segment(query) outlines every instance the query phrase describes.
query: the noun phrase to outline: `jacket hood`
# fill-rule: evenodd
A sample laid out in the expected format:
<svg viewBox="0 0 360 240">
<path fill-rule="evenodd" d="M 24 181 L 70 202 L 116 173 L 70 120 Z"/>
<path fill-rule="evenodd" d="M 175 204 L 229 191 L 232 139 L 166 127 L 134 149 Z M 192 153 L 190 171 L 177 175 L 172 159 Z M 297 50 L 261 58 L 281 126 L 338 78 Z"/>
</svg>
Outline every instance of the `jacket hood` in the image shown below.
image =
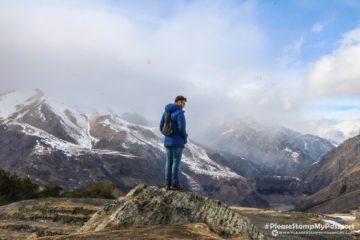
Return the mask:
<svg viewBox="0 0 360 240">
<path fill-rule="evenodd" d="M 167 112 L 171 112 L 169 113 L 175 112 L 179 110 L 181 110 L 181 108 L 175 103 L 169 103 L 171 104 L 167 104 L 165 108 L 166 113 Z"/>
</svg>

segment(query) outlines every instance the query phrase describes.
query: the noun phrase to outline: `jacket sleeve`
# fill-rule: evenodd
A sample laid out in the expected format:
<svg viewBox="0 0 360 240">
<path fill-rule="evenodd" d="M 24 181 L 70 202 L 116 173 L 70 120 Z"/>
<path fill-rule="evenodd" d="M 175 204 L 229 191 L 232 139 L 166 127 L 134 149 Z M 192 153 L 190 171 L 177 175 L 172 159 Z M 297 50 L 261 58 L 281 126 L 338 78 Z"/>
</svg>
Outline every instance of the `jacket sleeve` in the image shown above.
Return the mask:
<svg viewBox="0 0 360 240">
<path fill-rule="evenodd" d="M 164 125 L 165 119 L 165 113 L 163 113 L 160 123 L 160 133 L 162 130 Z"/>
<path fill-rule="evenodd" d="M 187 140 L 188 135 L 186 131 L 186 122 L 185 117 L 183 112 L 182 111 L 178 114 L 177 123 L 179 132 L 181 137 L 184 139 L 184 140 L 186 144 Z"/>
</svg>

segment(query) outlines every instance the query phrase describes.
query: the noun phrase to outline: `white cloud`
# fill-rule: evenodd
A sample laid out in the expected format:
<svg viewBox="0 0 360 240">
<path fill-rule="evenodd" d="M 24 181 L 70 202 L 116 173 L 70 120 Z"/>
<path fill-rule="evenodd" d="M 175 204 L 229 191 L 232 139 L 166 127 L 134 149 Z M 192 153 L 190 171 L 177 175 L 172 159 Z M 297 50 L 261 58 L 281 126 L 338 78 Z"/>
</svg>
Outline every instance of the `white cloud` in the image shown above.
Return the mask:
<svg viewBox="0 0 360 240">
<path fill-rule="evenodd" d="M 355 29 L 345 34 L 340 43 L 339 47 L 331 53 L 320 58 L 315 64 L 309 76 L 309 95 L 312 97 L 350 96 L 360 96 L 360 69 L 359 65 L 360 53 L 360 29 Z"/>
<path fill-rule="evenodd" d="M 312 32 L 318 33 L 322 31 L 324 27 L 324 24 L 323 24 L 319 22 L 317 22 L 317 24 L 316 22 L 312 28 Z"/>
<path fill-rule="evenodd" d="M 304 85 L 304 69 L 298 64 L 305 37 L 301 37 L 285 48 L 282 58 L 284 63 L 280 67 L 271 53 L 273 47 L 262 25 L 257 19 L 258 7 L 257 2 L 247 1 L 240 4 L 236 1 L 215 1 L 210 4 L 199 1 L 189 3 L 177 2 L 169 15 L 163 16 L 167 9 L 162 9 L 162 4 L 145 4 L 141 8 L 134 3 L 129 3 L 120 7 L 106 5 L 99 1 L 32 1 L 0 1 L 0 82 L 2 89 L 15 88 L 40 88 L 50 95 L 69 104 L 84 108 L 95 108 L 105 111 L 110 108 L 115 112 L 130 111 L 142 114 L 149 118 L 157 120 L 163 109 L 164 105 L 178 94 L 183 94 L 188 97 L 187 114 L 190 128 L 195 132 L 207 118 L 216 121 L 230 113 L 238 115 L 251 115 L 261 120 L 283 123 L 301 123 L 303 117 L 306 113 L 303 107 L 307 85 Z M 314 76 L 319 75 L 314 67 Z"/>
<path fill-rule="evenodd" d="M 236 4 L 232 2 L 211 5 L 199 3 L 193 3 L 185 7 L 179 7 L 173 15 L 164 19 L 149 15 L 146 19 L 154 17 L 153 21 L 143 21 L 129 11 L 125 14 L 103 6 L 99 7 L 84 3 L 77 5 L 70 3 L 73 1 L 58 1 L 54 3 L 44 2 L 31 4 L 1 3 L 0 12 L 0 45 L 2 70 L 0 74 L 0 81 L 3 88 L 27 88 L 38 87 L 52 94 L 56 94 L 68 100 L 78 101 L 82 98 L 91 104 L 102 105 L 122 110 L 145 111 L 149 109 L 143 100 L 150 97 L 153 103 L 161 105 L 179 93 L 188 94 L 204 93 L 211 94 L 222 91 L 224 86 L 238 82 L 237 74 L 248 68 L 255 68 L 266 44 L 261 28 L 253 19 L 253 13 L 256 6 L 252 3 Z M 93 99 L 102 99 L 101 103 Z"/>
<path fill-rule="evenodd" d="M 285 66 L 294 65 L 298 65 L 302 62 L 298 58 L 301 53 L 305 38 L 302 36 L 287 46 L 284 50 L 281 57 L 280 56 L 280 61 L 281 65 L 287 67 Z"/>
<path fill-rule="evenodd" d="M 310 107 L 309 115 L 313 118 L 310 125 L 304 126 L 307 132 L 312 132 L 320 136 L 333 139 L 338 142 L 342 142 L 346 139 L 360 134 L 360 121 L 359 117 L 360 111 L 359 103 L 360 89 L 360 70 L 359 66 L 360 52 L 360 29 L 355 29 L 344 34 L 337 47 L 329 54 L 322 57 L 315 63 L 308 76 L 308 97 L 306 101 Z"/>
<path fill-rule="evenodd" d="M 304 127 L 303 131 L 320 136 L 324 138 L 331 139 L 339 144 L 347 139 L 355 136 L 360 135 L 360 119 L 347 120 L 343 120 L 326 118 L 321 118 L 307 121 Z"/>
<path fill-rule="evenodd" d="M 322 32 L 325 27 L 329 24 L 335 20 L 335 18 L 333 17 L 330 18 L 323 21 L 316 22 L 313 26 L 311 30 L 314 33 L 318 33 Z"/>
<path fill-rule="evenodd" d="M 151 9 L 151 14 L 142 9 L 141 15 L 124 5 L 120 10 L 97 3 L 95 6 L 85 1 L 54 1 L 31 1 L 32 5 L 9 2 L 0 2 L 0 61 L 2 68 L 0 72 L 0 83 L 3 88 L 31 88 L 38 87 L 56 98 L 82 107 L 111 108 L 116 112 L 125 111 L 137 112 L 156 120 L 163 109 L 163 105 L 179 94 L 187 95 L 189 101 L 187 114 L 194 127 L 202 119 L 215 118 L 238 109 L 237 114 L 253 114 L 260 118 L 271 119 L 270 115 L 279 119 L 289 111 L 293 111 L 297 107 L 299 95 L 293 88 L 298 85 L 298 74 L 292 70 L 274 68 L 268 53 L 271 48 L 264 30 L 256 19 L 257 7 L 256 2 L 245 2 L 240 4 L 235 1 L 217 2 L 211 4 L 196 2 L 175 7 L 172 14 L 164 18 L 153 13 L 162 11 Z M 295 54 L 301 48 L 302 40 L 295 45 Z"/>
</svg>

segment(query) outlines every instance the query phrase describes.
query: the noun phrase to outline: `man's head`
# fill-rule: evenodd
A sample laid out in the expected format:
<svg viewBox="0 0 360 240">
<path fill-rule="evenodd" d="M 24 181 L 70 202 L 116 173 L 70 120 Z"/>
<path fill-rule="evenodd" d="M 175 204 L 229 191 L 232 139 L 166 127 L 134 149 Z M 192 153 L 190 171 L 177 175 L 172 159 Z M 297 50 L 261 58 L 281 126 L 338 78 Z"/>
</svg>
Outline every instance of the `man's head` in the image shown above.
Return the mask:
<svg viewBox="0 0 360 240">
<path fill-rule="evenodd" d="M 184 108 L 187 101 L 187 99 L 183 96 L 178 96 L 175 98 L 175 102 L 180 108 Z"/>
</svg>

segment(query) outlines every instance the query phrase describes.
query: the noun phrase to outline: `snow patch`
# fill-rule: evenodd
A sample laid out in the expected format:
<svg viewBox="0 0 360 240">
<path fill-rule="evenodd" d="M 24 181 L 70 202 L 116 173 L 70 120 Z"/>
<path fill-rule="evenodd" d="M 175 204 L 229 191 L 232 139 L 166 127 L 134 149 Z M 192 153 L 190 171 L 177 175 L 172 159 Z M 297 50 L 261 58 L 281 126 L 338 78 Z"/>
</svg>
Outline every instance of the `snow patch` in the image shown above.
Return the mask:
<svg viewBox="0 0 360 240">
<path fill-rule="evenodd" d="M 337 215 L 336 217 L 341 219 L 345 221 L 354 221 L 356 217 L 355 216 L 341 215 Z"/>
<path fill-rule="evenodd" d="M 14 113 L 19 110 L 19 108 L 23 105 L 30 104 L 31 102 L 29 99 L 39 93 L 35 90 L 30 90 L 28 91 L 13 91 L 9 93 L 1 95 L 0 96 L 0 118 L 6 118 L 13 114 Z"/>
<path fill-rule="evenodd" d="M 197 182 L 190 176 L 184 172 L 182 172 L 182 173 L 187 179 L 189 183 L 191 190 L 202 194 L 204 193 L 204 191 L 201 185 Z"/>
<path fill-rule="evenodd" d="M 64 124 L 63 124 L 65 128 L 67 133 L 82 147 L 90 149 L 92 148 L 92 142 L 97 140 L 93 138 L 90 134 L 90 126 L 89 119 L 86 115 L 75 110 L 71 109 L 64 105 L 51 100 L 52 99 L 46 99 L 44 103 L 58 116 L 60 117 Z"/>
<path fill-rule="evenodd" d="M 234 129 L 232 128 L 228 130 L 223 132 L 221 135 L 224 135 L 234 132 Z"/>
<path fill-rule="evenodd" d="M 63 151 L 65 155 L 69 157 L 82 155 L 88 153 L 103 155 L 109 154 L 110 155 L 117 155 L 129 158 L 137 157 L 134 155 L 117 151 L 97 149 L 91 149 L 79 146 L 79 145 L 68 142 L 58 138 L 42 130 L 25 123 L 21 123 L 14 121 L 10 122 L 7 124 L 21 126 L 22 128 L 22 132 L 28 135 L 35 136 L 39 138 L 39 140 L 36 140 L 36 144 L 33 150 L 33 154 L 39 155 L 43 155 L 50 154 L 52 151 L 59 150 Z"/>
<path fill-rule="evenodd" d="M 323 221 L 330 224 L 335 226 L 340 229 L 344 229 L 346 227 L 344 225 L 337 222 L 333 220 L 323 219 Z"/>
<path fill-rule="evenodd" d="M 297 163 L 299 162 L 299 158 L 300 154 L 299 153 L 294 151 L 288 147 L 285 148 L 281 151 L 286 152 L 288 152 L 290 155 L 293 162 Z"/>
<path fill-rule="evenodd" d="M 190 169 L 196 173 L 201 174 L 208 175 L 213 177 L 234 178 L 243 178 L 243 177 L 234 172 L 230 169 L 215 162 L 211 159 L 209 157 L 204 149 L 192 143 L 188 143 L 187 145 L 187 149 L 191 152 L 191 157 L 183 155 L 183 162 L 188 165 Z"/>
</svg>

